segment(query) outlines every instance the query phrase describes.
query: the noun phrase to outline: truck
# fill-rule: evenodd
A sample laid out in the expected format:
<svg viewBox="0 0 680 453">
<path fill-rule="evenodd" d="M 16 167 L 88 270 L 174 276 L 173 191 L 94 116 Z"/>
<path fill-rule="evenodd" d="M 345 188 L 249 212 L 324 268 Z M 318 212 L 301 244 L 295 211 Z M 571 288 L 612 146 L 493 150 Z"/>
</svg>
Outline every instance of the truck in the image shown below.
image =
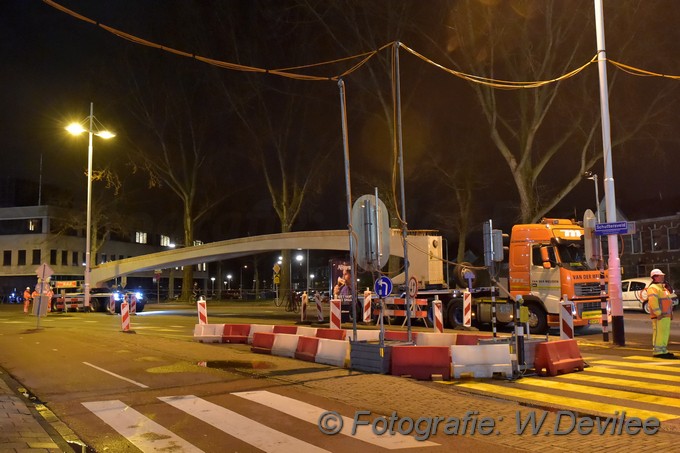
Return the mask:
<svg viewBox="0 0 680 453">
<path fill-rule="evenodd" d="M 423 234 L 409 232 L 409 244 L 417 253 L 409 252 L 409 274 L 418 280 L 417 298 L 432 300 L 436 298 L 442 301 L 444 324 L 451 328 L 461 327 L 463 323 L 463 294 L 467 288 L 472 294 L 472 321 L 477 324 L 491 323 L 494 310 L 498 326 L 508 324 L 514 321 L 515 302 L 520 295 L 529 313 L 529 326 L 531 333 L 544 334 L 552 327 L 559 327 L 560 304 L 565 296 L 573 303 L 573 325 L 577 330 L 586 326 L 601 323 L 603 299 L 608 303 L 606 291 L 607 271 L 594 268 L 589 254 L 593 244 L 585 241 L 586 231 L 579 222 L 567 219 L 544 218 L 539 223 L 514 225 L 509 236 L 508 259 L 500 266 L 495 263 L 485 267 L 489 272 L 489 281 L 495 285 L 475 287 L 479 268 L 459 266 L 458 275 L 467 276 L 467 284 L 462 287 L 450 288 L 443 279 L 441 248 L 441 237 L 427 232 Z M 490 220 L 486 232 L 495 246 L 494 255 L 498 257 L 498 247 L 503 251 L 502 232 L 492 229 Z"/>
<path fill-rule="evenodd" d="M 113 300 L 114 313 L 120 313 L 120 305 L 125 300 L 130 301 L 133 296 L 136 298 L 136 311 L 141 313 L 144 309 L 145 301 L 141 292 L 114 290 L 106 288 L 91 288 L 90 295 L 90 304 L 89 311 L 96 312 L 111 312 L 111 300 Z M 80 291 L 81 284 L 77 281 L 57 281 L 55 284 L 55 290 L 51 302 L 51 311 L 85 311 L 84 303 L 85 297 L 84 292 Z"/>
</svg>

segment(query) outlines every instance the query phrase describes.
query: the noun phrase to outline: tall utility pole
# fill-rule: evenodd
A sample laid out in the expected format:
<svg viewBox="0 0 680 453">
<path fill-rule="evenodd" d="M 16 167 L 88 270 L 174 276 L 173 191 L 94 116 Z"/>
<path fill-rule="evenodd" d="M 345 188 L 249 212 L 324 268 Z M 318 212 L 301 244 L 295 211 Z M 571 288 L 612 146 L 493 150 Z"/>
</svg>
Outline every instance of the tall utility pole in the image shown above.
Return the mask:
<svg viewBox="0 0 680 453">
<path fill-rule="evenodd" d="M 617 222 L 616 213 L 615 190 L 612 163 L 609 107 L 606 64 L 606 58 L 603 10 L 603 0 L 594 0 L 596 24 L 597 46 L 599 79 L 604 165 L 605 176 L 604 181 L 606 216 L 607 222 Z M 621 272 L 618 243 L 618 235 L 608 235 L 609 265 L 609 295 L 612 313 L 612 331 L 614 344 L 625 347 L 625 339 L 621 284 Z"/>
</svg>

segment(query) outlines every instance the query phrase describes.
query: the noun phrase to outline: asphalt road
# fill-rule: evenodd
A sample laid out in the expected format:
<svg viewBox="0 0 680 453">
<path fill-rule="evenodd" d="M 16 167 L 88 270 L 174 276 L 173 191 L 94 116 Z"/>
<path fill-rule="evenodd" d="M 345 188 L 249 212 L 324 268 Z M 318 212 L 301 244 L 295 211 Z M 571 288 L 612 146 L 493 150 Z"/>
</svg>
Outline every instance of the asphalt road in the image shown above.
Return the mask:
<svg viewBox="0 0 680 453">
<path fill-rule="evenodd" d="M 421 416 L 435 410 L 437 401 L 449 408 L 449 414 L 464 416 L 466 407 L 444 403 L 443 391 L 424 383 L 387 376 L 358 374 L 348 370 L 271 356 L 253 355 L 247 345 L 220 345 L 200 344 L 193 341 L 193 329 L 197 319 L 195 307 L 190 305 L 147 305 L 146 311 L 131 319 L 132 333 L 121 333 L 120 317 L 97 313 L 54 313 L 40 320 L 23 314 L 20 305 L 0 305 L 0 365 L 40 401 L 44 402 L 79 438 L 96 451 L 149 451 L 160 446 L 177 451 L 315 451 L 374 451 L 378 448 L 395 448 L 390 442 L 424 451 L 449 451 L 453 448 L 480 451 L 520 451 L 510 444 L 497 445 L 483 437 L 438 436 L 433 445 L 413 441 L 412 437 L 376 436 L 374 443 L 349 435 L 328 436 L 320 432 L 315 420 L 325 411 L 334 411 L 349 417 L 361 410 L 368 410 L 375 414 L 390 414 L 394 411 Z M 208 318 L 211 323 L 259 323 L 264 324 L 295 323 L 300 316 L 276 307 L 270 302 L 208 303 Z M 626 313 L 626 338 L 628 347 L 612 349 L 611 355 L 649 351 L 651 326 L 648 317 L 641 313 Z M 375 396 L 387 382 L 432 393 L 429 399 L 419 401 L 420 395 L 402 400 L 391 392 L 381 397 Z M 601 330 L 592 326 L 578 338 L 583 342 L 601 340 Z M 680 331 L 676 322 L 672 336 L 672 345 L 680 345 Z M 473 404 L 483 407 L 482 397 Z M 416 326 L 415 330 L 431 330 L 424 327 Z"/>
</svg>

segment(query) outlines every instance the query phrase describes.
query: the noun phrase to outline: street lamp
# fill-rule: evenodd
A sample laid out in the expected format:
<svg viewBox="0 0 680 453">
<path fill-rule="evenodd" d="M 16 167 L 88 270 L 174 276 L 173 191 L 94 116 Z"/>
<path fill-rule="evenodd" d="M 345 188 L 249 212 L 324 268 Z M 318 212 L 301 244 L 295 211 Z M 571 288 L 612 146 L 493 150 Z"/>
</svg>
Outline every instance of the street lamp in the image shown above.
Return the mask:
<svg viewBox="0 0 680 453">
<path fill-rule="evenodd" d="M 230 290 L 230 284 L 232 277 L 232 276 L 233 275 L 230 274 L 226 275 L 226 276 L 228 283 L 228 288 L 226 289 Z"/>
<path fill-rule="evenodd" d="M 91 261 L 91 214 L 92 192 L 92 171 L 93 149 L 93 134 L 106 140 L 115 137 L 115 134 L 105 129 L 95 118 L 93 112 L 93 104 L 91 101 L 90 106 L 90 115 L 79 123 L 73 123 L 64 128 L 73 135 L 78 135 L 84 132 L 88 132 L 89 136 L 88 155 L 87 188 L 86 228 L 86 252 L 84 279 L 84 307 L 87 309 L 90 305 L 90 283 Z M 83 125 L 86 121 L 89 125 L 87 130 Z"/>
<path fill-rule="evenodd" d="M 311 274 L 309 275 L 311 282 L 311 288 L 313 291 L 314 287 L 314 282 L 315 274 Z"/>
<path fill-rule="evenodd" d="M 210 278 L 212 285 L 212 294 L 214 298 L 215 290 L 215 286 L 214 288 L 215 283 L 215 279 L 217 279 L 214 277 L 210 277 Z"/>
<path fill-rule="evenodd" d="M 597 222 L 601 224 L 600 213 L 600 206 L 598 188 L 598 175 L 593 173 L 589 171 L 584 174 L 584 175 L 587 179 L 592 180 L 594 181 L 595 191 L 596 202 Z"/>
<path fill-rule="evenodd" d="M 243 295 L 242 293 L 243 287 L 243 269 L 247 269 L 248 267 L 247 265 L 243 265 L 240 269 L 240 274 L 239 289 L 240 299 L 243 299 Z"/>
</svg>

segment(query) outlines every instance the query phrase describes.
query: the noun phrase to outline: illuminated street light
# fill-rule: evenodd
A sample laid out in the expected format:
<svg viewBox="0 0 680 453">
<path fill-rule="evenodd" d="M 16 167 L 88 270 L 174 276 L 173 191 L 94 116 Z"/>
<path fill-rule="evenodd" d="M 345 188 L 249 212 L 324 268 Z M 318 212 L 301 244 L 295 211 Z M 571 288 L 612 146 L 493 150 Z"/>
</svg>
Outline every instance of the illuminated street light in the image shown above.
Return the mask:
<svg viewBox="0 0 680 453">
<path fill-rule="evenodd" d="M 243 269 L 247 269 L 248 267 L 247 265 L 243 265 L 240 269 L 240 274 L 239 289 L 240 299 L 243 299 L 243 292 L 242 294 L 243 288 Z"/>
<path fill-rule="evenodd" d="M 232 276 L 233 275 L 229 274 L 227 275 L 226 275 L 228 287 L 227 289 L 230 290 L 230 284 L 232 277 Z"/>
<path fill-rule="evenodd" d="M 86 309 L 90 307 L 90 288 L 91 258 L 91 214 L 92 192 L 92 171 L 93 149 L 93 134 L 106 140 L 115 137 L 114 133 L 104 129 L 102 125 L 95 118 L 93 112 L 93 104 L 91 101 L 90 108 L 90 115 L 79 123 L 72 123 L 65 128 L 68 132 L 74 135 L 78 135 L 86 131 L 89 135 L 88 156 L 87 187 L 86 229 L 86 241 L 84 283 L 84 306 Z M 82 125 L 86 123 L 89 125 L 87 129 Z"/>
<path fill-rule="evenodd" d="M 213 277 L 210 277 L 210 279 L 212 283 L 212 294 L 214 297 L 215 291 L 215 286 L 214 288 L 215 283 L 215 279 L 217 278 Z"/>
</svg>

